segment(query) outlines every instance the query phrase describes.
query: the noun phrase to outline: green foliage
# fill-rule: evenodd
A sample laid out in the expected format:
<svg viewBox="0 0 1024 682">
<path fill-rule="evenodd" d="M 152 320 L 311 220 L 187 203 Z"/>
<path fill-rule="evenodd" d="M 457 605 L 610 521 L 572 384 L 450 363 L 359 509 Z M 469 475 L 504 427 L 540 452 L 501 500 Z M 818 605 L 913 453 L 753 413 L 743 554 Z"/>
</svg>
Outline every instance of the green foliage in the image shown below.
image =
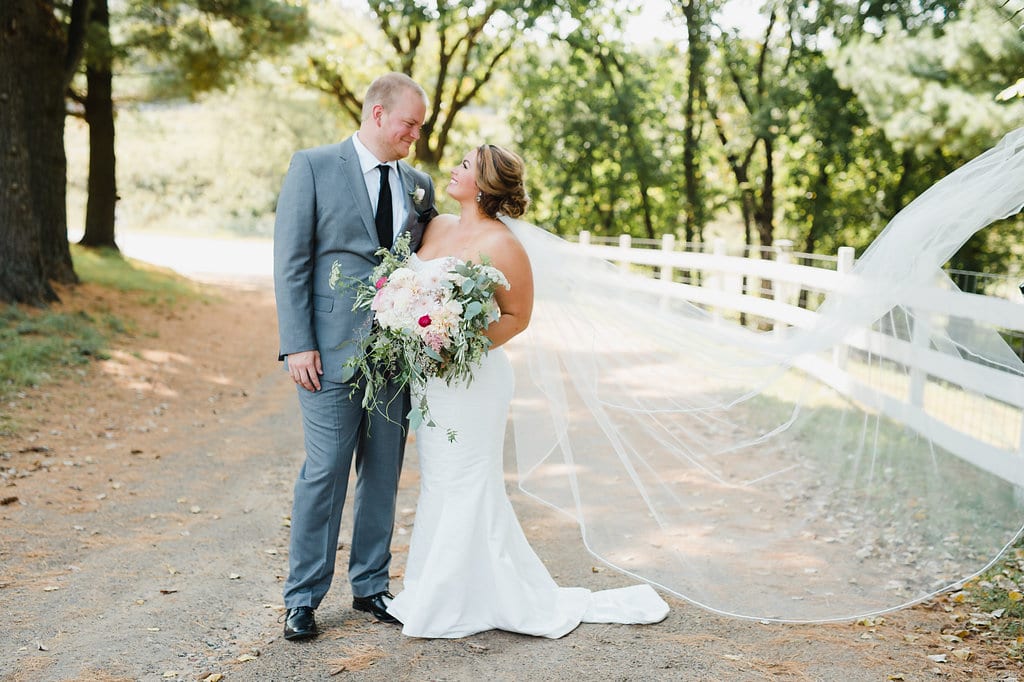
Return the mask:
<svg viewBox="0 0 1024 682">
<path fill-rule="evenodd" d="M 25 388 L 39 385 L 65 373 L 71 368 L 105 357 L 103 349 L 109 336 L 116 332 L 119 323 L 108 317 L 98 319 L 84 312 L 72 313 L 38 312 L 31 314 L 14 305 L 0 312 L 0 399 Z"/>
<path fill-rule="evenodd" d="M 72 251 L 76 271 L 83 282 L 95 283 L 107 288 L 123 292 L 135 292 L 149 294 L 144 300 L 158 301 L 162 305 L 174 305 L 180 301 L 198 297 L 199 293 L 194 283 L 176 274 L 158 269 L 143 263 L 132 262 L 113 250 L 84 248 L 73 246 Z"/>
<path fill-rule="evenodd" d="M 802 55 L 795 63 L 794 74 L 805 87 L 807 96 L 789 106 L 786 144 L 783 150 L 782 232 L 797 242 L 797 249 L 808 252 L 834 254 L 840 246 L 864 247 L 879 233 L 893 212 L 885 202 L 888 193 L 879 190 L 891 185 L 900 160 L 879 130 L 870 125 L 865 113 L 852 93 L 839 85 L 821 53 L 811 52 Z"/>
<path fill-rule="evenodd" d="M 166 0 L 128 0 L 112 18 L 111 22 L 124 63 L 151 75 L 143 81 L 150 87 L 147 97 L 160 98 L 183 96 L 194 97 L 198 94 L 227 87 L 258 57 L 279 54 L 308 35 L 309 27 L 306 7 L 302 4 L 279 0 L 189 0 L 185 2 Z"/>
<path fill-rule="evenodd" d="M 536 206 L 530 218 L 561 234 L 574 234 L 584 229 L 607 235 L 626 233 L 648 238 L 676 233 L 684 194 L 682 160 L 683 143 L 679 84 L 683 82 L 673 50 L 648 55 L 628 50 L 624 45 L 604 38 L 585 26 L 567 36 L 565 45 L 529 51 L 519 66 L 510 124 L 517 133 L 517 145 L 529 162 L 528 182 Z"/>
<path fill-rule="evenodd" d="M 702 92 L 707 108 L 698 103 L 698 206 L 689 206 L 683 161 L 688 55 L 680 44 L 656 40 L 641 46 L 620 42 L 622 3 L 587 3 L 586 11 L 561 1 L 521 8 L 515 3 L 409 2 L 373 2 L 366 12 L 319 3 L 308 6 L 316 40 L 292 51 L 303 66 L 291 72 L 287 62 L 260 63 L 248 72 L 262 85 L 231 88 L 195 104 L 178 101 L 156 106 L 122 107 L 118 115 L 118 219 L 120 227 L 270 236 L 279 185 L 294 149 L 338 141 L 355 129 L 362 92 L 373 76 L 388 68 L 407 68 L 430 90 L 435 116 L 421 159 L 443 188 L 447 173 L 437 170 L 483 140 L 510 145 L 527 158 L 529 190 L 535 202 L 528 218 L 566 235 L 587 229 L 598 234 L 645 237 L 680 232 L 683 218 L 696 212 L 733 221 L 711 226 L 713 232 L 739 242 L 734 222 L 748 196 L 767 201 L 752 206 L 802 249 L 833 254 L 839 245 L 866 246 L 894 214 L 926 188 L 999 137 L 983 116 L 971 125 L 989 128 L 976 134 L 947 124 L 928 128 L 937 141 L 921 147 L 895 135 L 872 92 L 890 90 L 885 100 L 913 114 L 920 104 L 901 92 L 928 78 L 993 101 L 997 111 L 1020 111 L 1022 97 L 996 102 L 994 96 L 1014 80 L 1006 74 L 1020 53 L 1005 41 L 1007 27 L 1020 46 L 1020 33 L 1001 16 L 998 28 L 981 7 L 957 1 L 919 3 L 901 0 L 858 8 L 848 0 L 833 0 L 810 7 L 794 2 L 768 5 L 778 10 L 769 42 L 726 32 L 710 23 Z M 953 263 L 959 268 L 1001 272 L 1010 270 L 1021 222 L 1007 221 L 974 238 Z M 71 212 L 84 210 L 84 130 L 73 121 L 68 126 Z M 157 44 L 171 49 L 174 32 L 156 30 L 163 16 L 193 16 L 199 5 L 131 4 L 150 25 Z M 857 57 L 867 70 L 839 79 L 848 53 L 889 44 L 918 60 L 902 69 L 918 80 L 895 77 L 899 54 Z M 945 80 L 935 78 L 934 62 L 917 41 L 950 54 Z M 201 33 L 223 37 L 240 30 L 231 22 L 207 25 Z M 325 95 L 291 88 L 298 74 Z M 747 164 L 741 180 L 725 162 L 726 155 Z M 955 52 L 948 48 L 955 39 L 972 48 Z M 998 38 L 987 42 L 971 38 L 989 31 Z M 470 52 L 453 51 L 473 35 Z M 441 191 L 441 210 L 454 210 Z"/>
<path fill-rule="evenodd" d="M 526 3 L 509 0 L 496 0 L 486 3 L 463 0 L 428 2 L 421 0 L 368 0 L 369 17 L 353 17 L 350 9 L 343 17 L 325 15 L 317 24 L 324 36 L 317 35 L 317 47 L 309 50 L 309 68 L 299 75 L 302 81 L 330 95 L 355 124 L 359 121 L 363 95 L 372 78 L 386 71 L 400 71 L 413 77 L 425 87 L 430 104 L 421 138 L 415 148 L 415 158 L 429 167 L 437 167 L 445 155 L 458 118 L 469 107 L 474 104 L 498 72 L 503 60 L 522 43 L 524 34 L 536 27 L 543 18 L 555 22 L 577 3 L 555 0 L 536 0 Z"/>
<path fill-rule="evenodd" d="M 1024 100 L 1005 95 L 1007 85 L 1019 76 L 1024 57 L 1024 41 L 1016 25 L 1007 20 L 1006 12 L 987 0 L 974 0 L 958 5 L 938 27 L 922 27 L 890 19 L 881 38 L 865 34 L 843 46 L 830 61 L 840 82 L 851 90 L 872 126 L 885 134 L 876 147 L 880 152 L 888 145 L 894 153 L 876 155 L 880 171 L 878 188 L 886 199 L 878 208 L 878 221 L 858 239 L 844 235 L 847 243 L 859 247 L 865 245 L 883 223 L 930 185 L 991 145 L 1024 119 Z M 1020 218 L 1000 222 L 975 235 L 952 260 L 952 267 L 1002 274 L 1011 268 L 1010 262 L 1020 257 Z"/>
<path fill-rule="evenodd" d="M 159 106 L 124 107 L 119 113 L 116 143 L 118 161 L 118 229 L 163 231 L 204 235 L 226 234 L 267 237 L 272 234 L 277 195 L 293 152 L 301 148 L 336 142 L 350 132 L 316 96 L 268 75 L 266 87 L 232 88 L 229 92 L 213 94 L 196 103 L 179 101 Z M 69 120 L 66 131 L 69 165 L 68 204 L 71 218 L 84 214 L 86 197 L 88 128 L 77 120 Z"/>
<path fill-rule="evenodd" d="M 912 31 L 892 26 L 881 38 L 863 36 L 840 49 L 833 62 L 838 80 L 854 92 L 873 123 L 884 130 L 887 138 L 897 150 L 912 149 L 919 158 L 940 154 L 957 159 L 969 158 L 989 146 L 1003 134 L 1024 120 L 1024 100 L 999 101 L 996 97 L 1020 72 L 1020 65 L 1024 60 L 1024 42 L 1016 26 L 1010 23 L 985 0 L 965 4 L 958 19 L 943 26 L 943 32 Z"/>
</svg>

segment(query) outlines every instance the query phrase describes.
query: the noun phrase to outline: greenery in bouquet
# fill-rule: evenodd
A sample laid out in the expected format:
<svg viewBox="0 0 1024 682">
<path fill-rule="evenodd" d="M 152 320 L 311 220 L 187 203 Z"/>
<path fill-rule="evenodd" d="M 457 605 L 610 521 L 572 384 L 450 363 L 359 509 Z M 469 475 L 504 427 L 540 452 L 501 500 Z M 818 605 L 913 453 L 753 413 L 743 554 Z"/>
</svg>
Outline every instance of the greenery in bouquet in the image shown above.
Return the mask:
<svg viewBox="0 0 1024 682">
<path fill-rule="evenodd" d="M 357 377 L 364 390 L 363 407 L 376 406 L 381 389 L 389 382 L 412 388 L 413 405 L 408 416 L 411 428 L 415 429 L 425 422 L 433 427 L 425 392 L 427 381 L 434 376 L 448 382 L 471 382 L 475 368 L 492 344 L 483 332 L 501 315 L 494 297 L 498 287 L 509 287 L 506 277 L 484 258 L 482 263 L 463 262 L 451 257 L 449 269 L 428 268 L 419 270 L 409 267 L 410 250 L 408 234 L 402 234 L 391 251 L 380 249 L 377 253 L 383 259 L 366 281 L 345 277 L 338 262 L 333 263 L 330 279 L 331 289 L 355 287 L 353 310 L 368 310 L 374 314 L 366 334 L 358 341 L 360 348 L 343 367 L 343 381 L 349 381 Z M 449 430 L 449 438 L 454 439 L 456 434 Z"/>
</svg>

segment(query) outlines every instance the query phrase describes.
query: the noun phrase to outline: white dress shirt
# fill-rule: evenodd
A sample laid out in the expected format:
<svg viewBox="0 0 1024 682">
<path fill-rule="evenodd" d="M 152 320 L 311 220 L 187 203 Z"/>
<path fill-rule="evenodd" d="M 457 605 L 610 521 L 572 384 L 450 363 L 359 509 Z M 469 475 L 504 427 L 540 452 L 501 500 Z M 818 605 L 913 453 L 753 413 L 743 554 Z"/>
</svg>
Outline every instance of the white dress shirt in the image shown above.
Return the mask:
<svg viewBox="0 0 1024 682">
<path fill-rule="evenodd" d="M 379 195 L 381 174 L 378 166 L 383 164 L 360 140 L 357 132 L 353 137 L 353 141 L 359 161 L 372 209 L 376 213 Z M 405 222 L 407 215 L 406 202 L 401 178 L 396 160 L 386 163 L 390 168 L 389 181 L 392 194 L 393 222 L 393 238 L 397 236 Z"/>
</svg>

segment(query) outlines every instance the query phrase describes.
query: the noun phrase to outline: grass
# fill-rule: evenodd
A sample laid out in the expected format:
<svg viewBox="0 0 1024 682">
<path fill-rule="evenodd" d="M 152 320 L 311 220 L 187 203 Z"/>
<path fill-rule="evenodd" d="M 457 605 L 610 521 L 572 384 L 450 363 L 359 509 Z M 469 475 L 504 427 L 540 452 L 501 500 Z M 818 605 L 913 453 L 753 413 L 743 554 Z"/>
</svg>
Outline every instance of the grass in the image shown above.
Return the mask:
<svg viewBox="0 0 1024 682">
<path fill-rule="evenodd" d="M 41 309 L 12 305 L 0 310 L 0 401 L 8 401 L 13 396 L 27 389 L 42 386 L 62 378 L 95 360 L 107 358 L 106 349 L 114 338 L 127 333 L 134 333 L 134 321 L 120 317 L 106 309 L 71 310 L 72 305 Z M 93 250 L 72 246 L 72 255 L 76 271 L 83 282 L 96 284 L 106 289 L 128 293 L 143 305 L 178 306 L 184 301 L 202 299 L 195 285 L 180 276 L 128 260 L 113 250 Z M 3 413 L 0 417 L 0 434 L 16 432 L 17 426 L 9 415 Z"/>
<path fill-rule="evenodd" d="M 136 292 L 144 294 L 143 303 L 175 305 L 180 298 L 195 298 L 198 291 L 193 283 L 169 271 L 140 262 L 126 259 L 113 250 L 101 249 L 88 249 L 72 244 L 72 254 L 76 272 L 82 281 L 97 284 L 110 289 L 123 292 Z"/>
<path fill-rule="evenodd" d="M 1024 661 L 1024 539 L 1019 539 L 992 567 L 977 578 L 965 585 L 963 591 L 953 596 L 955 602 L 965 603 L 970 606 L 972 611 L 984 614 L 998 613 L 1000 617 L 987 620 L 989 637 L 1005 643 L 1007 657 L 1017 661 Z"/>
</svg>

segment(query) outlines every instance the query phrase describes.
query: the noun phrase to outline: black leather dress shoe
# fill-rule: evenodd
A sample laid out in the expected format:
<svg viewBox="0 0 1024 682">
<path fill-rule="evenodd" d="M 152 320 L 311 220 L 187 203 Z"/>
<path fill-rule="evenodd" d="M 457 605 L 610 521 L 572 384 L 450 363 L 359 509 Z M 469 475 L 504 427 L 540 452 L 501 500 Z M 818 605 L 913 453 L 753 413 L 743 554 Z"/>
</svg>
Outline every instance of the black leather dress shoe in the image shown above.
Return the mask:
<svg viewBox="0 0 1024 682">
<path fill-rule="evenodd" d="M 387 606 L 394 597 L 387 591 L 366 597 L 353 597 L 353 608 L 360 611 L 368 612 L 378 620 L 385 623 L 401 625 L 401 622 L 387 612 Z"/>
<path fill-rule="evenodd" d="M 307 606 L 301 606 L 288 609 L 286 613 L 284 627 L 284 636 L 286 640 L 296 641 L 314 638 L 318 633 L 314 615 L 314 608 Z"/>
</svg>

